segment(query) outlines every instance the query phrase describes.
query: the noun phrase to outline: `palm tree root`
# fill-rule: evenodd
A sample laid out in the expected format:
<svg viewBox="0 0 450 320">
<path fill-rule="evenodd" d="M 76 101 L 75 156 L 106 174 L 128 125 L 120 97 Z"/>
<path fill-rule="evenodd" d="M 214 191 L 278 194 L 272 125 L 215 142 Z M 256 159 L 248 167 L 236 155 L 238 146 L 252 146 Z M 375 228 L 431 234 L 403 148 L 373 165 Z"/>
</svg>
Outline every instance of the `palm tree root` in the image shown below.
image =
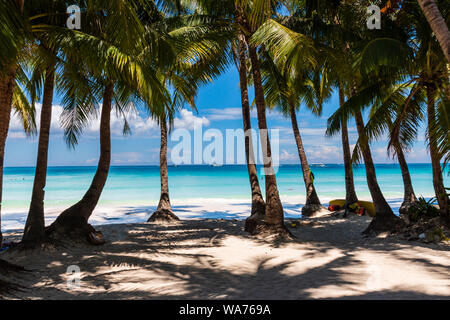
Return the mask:
<svg viewBox="0 0 450 320">
<path fill-rule="evenodd" d="M 252 202 L 252 207 L 251 216 L 245 220 L 245 226 L 244 230 L 247 232 L 252 233 L 252 229 L 253 230 L 260 224 L 264 224 L 266 205 L 263 199 L 259 197 L 253 197 Z"/>
<path fill-rule="evenodd" d="M 65 242 L 95 245 L 103 245 L 105 242 L 102 232 L 95 230 L 93 226 L 88 223 L 84 217 L 76 215 L 65 214 L 61 214 L 53 224 L 46 228 L 46 235 L 52 242 L 59 243 L 67 243 Z"/>
<path fill-rule="evenodd" d="M 400 207 L 399 210 L 399 214 L 402 215 L 408 215 L 408 211 L 410 207 L 412 207 L 415 203 L 415 201 L 404 201 Z"/>
<path fill-rule="evenodd" d="M 302 209 L 302 214 L 303 216 L 312 217 L 318 216 L 323 214 L 324 213 L 329 213 L 329 212 L 325 207 L 320 204 L 306 204 Z"/>
<path fill-rule="evenodd" d="M 382 233 L 387 233 L 394 234 L 399 232 L 403 228 L 405 224 L 403 220 L 396 216 L 391 215 L 387 216 L 381 216 L 377 214 L 372 220 L 368 227 L 361 233 L 365 236 L 376 236 Z"/>
<path fill-rule="evenodd" d="M 266 223 L 261 217 L 256 215 L 253 215 L 247 219 L 245 225 L 245 231 L 249 233 L 253 236 L 256 236 L 266 238 L 271 238 L 275 237 L 276 239 L 283 240 L 292 240 L 294 237 L 288 229 L 284 225 L 275 225 Z"/>
<path fill-rule="evenodd" d="M 259 226 L 263 225 L 265 224 L 264 220 L 265 216 L 264 211 L 262 212 L 257 211 L 253 213 L 252 214 L 252 215 L 245 220 L 245 224 L 244 231 L 249 233 L 251 234 L 255 234 L 255 230 L 257 230 Z"/>
<path fill-rule="evenodd" d="M 173 213 L 173 211 L 169 209 L 157 209 L 150 217 L 147 222 L 154 222 L 169 223 L 181 220 Z"/>
</svg>

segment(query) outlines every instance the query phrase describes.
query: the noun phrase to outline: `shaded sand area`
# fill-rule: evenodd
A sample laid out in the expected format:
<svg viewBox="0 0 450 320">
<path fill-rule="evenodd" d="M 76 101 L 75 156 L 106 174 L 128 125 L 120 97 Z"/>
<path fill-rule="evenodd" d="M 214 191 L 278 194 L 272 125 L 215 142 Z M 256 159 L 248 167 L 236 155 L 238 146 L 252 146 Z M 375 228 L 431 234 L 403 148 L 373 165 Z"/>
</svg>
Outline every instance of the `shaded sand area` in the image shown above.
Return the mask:
<svg viewBox="0 0 450 320">
<path fill-rule="evenodd" d="M 34 252 L 1 254 L 0 258 L 23 265 L 35 272 L 21 276 L 17 282 L 28 289 L 15 293 L 15 298 L 36 299 L 303 299 L 326 298 L 367 299 L 450 299 L 450 246 L 445 244 L 426 244 L 389 238 L 363 239 L 360 232 L 369 224 L 370 218 L 353 216 L 349 219 L 326 217 L 304 220 L 301 225 L 290 230 L 298 238 L 289 242 L 274 242 L 254 238 L 243 232 L 244 221 L 232 220 L 185 220 L 173 225 L 143 224 L 106 225 L 98 227 L 109 241 L 106 245 L 99 247 L 73 247 L 62 249 L 52 249 L 40 254 Z M 71 265 L 78 265 L 81 270 L 81 288 L 72 290 L 68 289 L 66 269 Z M 20 235 L 14 232 L 6 235 L 6 241 L 18 240 Z"/>
</svg>

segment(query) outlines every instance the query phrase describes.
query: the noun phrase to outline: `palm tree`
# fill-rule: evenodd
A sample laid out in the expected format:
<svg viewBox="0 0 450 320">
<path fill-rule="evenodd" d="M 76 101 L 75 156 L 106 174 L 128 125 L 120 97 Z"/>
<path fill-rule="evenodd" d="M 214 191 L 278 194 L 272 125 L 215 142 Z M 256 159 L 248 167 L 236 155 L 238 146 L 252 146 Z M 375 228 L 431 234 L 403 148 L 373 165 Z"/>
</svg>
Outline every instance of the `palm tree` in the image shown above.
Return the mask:
<svg viewBox="0 0 450 320">
<path fill-rule="evenodd" d="M 395 229 L 398 224 L 398 220 L 386 200 L 377 181 L 376 172 L 369 144 L 364 135 L 364 122 L 361 111 L 359 110 L 355 112 L 355 119 L 359 137 L 361 140 L 361 146 L 366 172 L 366 178 L 375 209 L 376 215 L 369 226 L 364 232 L 366 234 L 376 233 L 382 231 L 390 231 Z"/>
<path fill-rule="evenodd" d="M 345 186 L 346 190 L 345 207 L 345 211 L 344 216 L 347 216 L 349 206 L 353 204 L 358 202 L 358 200 L 355 189 L 354 182 L 353 168 L 352 164 L 350 147 L 349 142 L 349 136 L 348 132 L 347 121 L 343 120 L 341 124 L 341 135 L 343 151 L 343 155 L 345 172 Z M 345 95 L 343 86 L 339 83 L 338 87 L 339 93 L 339 103 L 341 108 L 345 103 Z"/>
<path fill-rule="evenodd" d="M 448 62 L 450 63 L 450 32 L 448 28 L 447 24 L 440 12 L 438 6 L 434 0 L 417 0 L 423 12 L 435 35 L 439 42 L 443 52 Z"/>
<path fill-rule="evenodd" d="M 381 81 L 369 81 L 365 89 L 361 91 L 360 99 L 366 102 L 380 99 L 396 101 L 396 96 L 408 96 L 398 104 L 401 108 L 395 111 L 395 117 L 391 119 L 393 123 L 390 131 L 390 146 L 394 147 L 399 142 L 405 145 L 411 144 L 417 134 L 420 119 L 427 118 L 427 137 L 433 171 L 433 183 L 441 214 L 444 219 L 449 219 L 449 200 L 445 190 L 441 165 L 441 158 L 446 163 L 450 158 L 450 147 L 449 140 L 450 124 L 448 120 L 449 109 L 448 98 L 448 69 L 442 52 L 418 4 L 414 1 L 405 1 L 402 6 L 402 10 L 398 13 L 396 25 L 392 26 L 390 32 L 391 38 L 385 37 L 373 40 L 363 49 L 361 69 L 364 74 L 370 73 L 372 77 Z M 391 113 L 389 102 L 382 111 L 378 112 L 380 120 Z M 445 6 L 444 15 L 448 13 L 449 7 Z M 426 112 L 421 109 L 425 104 Z"/>
<path fill-rule="evenodd" d="M 145 38 L 145 29 L 140 21 L 134 5 L 124 6 L 120 0 L 105 2 L 100 7 L 90 6 L 84 19 L 87 30 L 82 32 L 73 32 L 77 36 L 70 38 L 69 44 L 64 49 L 64 54 L 73 60 L 72 65 L 84 66 L 93 87 L 93 92 L 102 92 L 102 104 L 100 122 L 100 155 L 96 173 L 89 188 L 81 200 L 61 213 L 56 220 L 46 231 L 51 238 L 62 239 L 68 237 L 76 240 L 89 238 L 91 243 L 98 244 L 103 242 L 94 228 L 87 223 L 99 200 L 108 176 L 111 159 L 110 114 L 113 107 L 117 108 L 119 113 L 124 114 L 131 98 L 138 92 L 148 101 L 167 101 L 167 91 L 162 87 L 154 69 L 144 68 L 145 53 L 149 53 L 153 48 Z M 66 126 L 66 138 L 71 145 L 77 142 L 76 136 L 82 132 L 82 128 L 89 119 L 89 113 L 95 110 L 92 95 L 83 94 L 86 102 L 79 104 L 79 100 L 69 97 L 69 104 L 65 111 L 63 122 Z M 102 8 L 108 15 L 102 16 L 97 15 L 98 8 Z M 130 131 L 125 121 L 124 132 Z M 97 25 L 102 25 L 103 31 L 98 30 Z M 87 52 L 81 52 L 78 48 L 81 48 Z"/>
<path fill-rule="evenodd" d="M 161 193 L 159 203 L 157 209 L 151 216 L 148 220 L 148 222 L 163 221 L 165 222 L 176 221 L 180 219 L 173 213 L 169 195 L 168 173 L 167 164 L 167 125 L 165 117 L 163 117 L 159 120 L 160 124 L 161 139 L 160 154 L 160 169 L 161 189 Z"/>
<path fill-rule="evenodd" d="M 1 51 L 0 68 L 0 119 L 3 119 L 0 123 L 0 217 L 1 215 L 1 209 L 3 182 L 3 177 L 4 155 L 6 140 L 9 128 L 10 118 L 15 88 L 15 80 L 17 69 L 17 61 L 24 42 L 24 29 L 25 19 L 22 15 L 24 7 L 24 0 L 17 0 L 13 2 L 10 1 L 2 2 L 0 12 L 0 21 L 2 24 L 2 29 L 0 33 Z M 0 245 L 2 240 L 1 230 L 0 232 Z"/>
<path fill-rule="evenodd" d="M 417 198 L 415 194 L 407 162 L 406 161 L 403 149 L 399 143 L 395 143 L 394 147 L 402 174 L 403 183 L 404 187 L 404 196 L 403 201 L 399 209 L 399 214 L 406 215 L 408 212 L 410 207 L 414 205 L 415 202 L 417 202 Z"/>
<path fill-rule="evenodd" d="M 274 233 L 285 237 L 288 233 L 284 225 L 284 213 L 278 190 L 275 172 L 272 165 L 272 154 L 266 118 L 266 104 L 262 79 L 260 65 L 260 60 L 258 56 L 258 46 L 253 42 L 249 40 L 255 33 L 257 29 L 270 19 L 275 9 L 281 3 L 278 1 L 251 1 L 236 1 L 236 8 L 237 14 L 236 19 L 237 23 L 243 32 L 247 43 L 252 72 L 256 108 L 264 163 L 265 176 L 266 206 L 265 218 L 262 225 L 255 225 L 253 229 L 248 230 L 251 234 L 262 233 Z"/>
<path fill-rule="evenodd" d="M 238 49 L 235 54 L 238 58 L 236 65 L 239 72 L 241 97 L 243 121 L 243 125 L 245 134 L 245 145 L 246 159 L 252 195 L 252 203 L 251 216 L 245 220 L 245 231 L 250 232 L 256 228 L 259 223 L 264 220 L 266 205 L 262 195 L 261 189 L 259 183 L 255 158 L 253 144 L 253 139 L 251 131 L 251 127 L 250 110 L 247 84 L 248 80 L 247 71 L 247 57 L 246 53 L 247 49 L 245 37 L 242 33 L 238 33 Z"/>
<path fill-rule="evenodd" d="M 198 17 L 208 16 L 219 25 L 223 25 L 230 26 L 230 31 L 226 36 L 231 36 L 229 40 L 236 39 L 240 32 L 244 35 L 245 41 L 248 48 L 248 52 L 255 91 L 255 100 L 257 108 L 258 118 L 258 126 L 260 131 L 261 141 L 263 148 L 263 156 L 266 175 L 266 198 L 265 217 L 263 221 L 258 221 L 253 215 L 246 227 L 247 231 L 253 234 L 264 232 L 286 235 L 286 231 L 284 224 L 283 208 L 279 196 L 276 179 L 272 165 L 271 156 L 270 140 L 267 133 L 267 124 L 265 110 L 266 110 L 257 50 L 257 45 L 250 43 L 250 38 L 262 23 L 270 17 L 280 5 L 281 1 L 277 1 L 273 0 L 269 1 L 263 0 L 252 1 L 244 0 L 232 0 L 219 2 L 206 0 L 194 1 L 186 1 L 187 7 L 186 12 L 196 12 Z M 170 7 L 182 10 L 179 5 L 180 1 L 168 1 Z M 252 193 L 256 189 L 252 188 Z M 253 181 L 254 177 L 249 178 Z"/>
<path fill-rule="evenodd" d="M 167 222 L 179 220 L 172 210 L 169 193 L 167 159 L 167 134 L 172 124 L 175 112 L 181 109 L 185 104 L 189 104 L 196 111 L 195 99 L 199 86 L 208 83 L 213 78 L 222 73 L 227 62 L 227 39 L 222 39 L 220 31 L 223 27 L 212 29 L 203 19 L 185 19 L 179 16 L 179 11 L 172 16 L 171 9 L 166 12 L 159 12 L 159 22 L 145 20 L 152 30 L 158 29 L 165 33 L 167 42 L 162 42 L 163 45 L 171 45 L 170 49 L 173 51 L 173 60 L 169 64 L 157 65 L 151 58 L 148 62 L 150 68 L 155 68 L 161 80 L 161 85 L 169 91 L 169 88 L 173 89 L 170 95 L 168 104 L 164 101 L 146 101 L 147 111 L 159 122 L 161 134 L 160 159 L 161 194 L 157 209 L 147 221 L 152 222 L 158 221 Z"/>
<path fill-rule="evenodd" d="M 51 26 L 51 30 L 44 33 L 40 31 L 33 33 L 34 36 L 39 45 L 34 45 L 33 57 L 29 62 L 34 69 L 32 79 L 32 87 L 39 87 L 41 82 L 43 82 L 43 98 L 40 117 L 40 126 L 37 159 L 31 203 L 22 241 L 23 244 L 32 245 L 37 244 L 43 241 L 45 237 L 44 200 L 47 170 L 48 152 L 52 110 L 53 97 L 55 86 L 55 81 L 58 58 L 56 53 L 58 48 L 50 48 L 48 38 L 55 34 L 58 34 L 57 29 L 65 24 L 65 20 L 66 8 L 64 4 L 45 1 L 41 1 L 39 7 L 33 7 L 36 16 L 44 12 L 41 24 Z M 34 101 L 36 95 L 33 91 L 31 95 Z"/>
<path fill-rule="evenodd" d="M 44 230 L 45 226 L 44 215 L 44 190 L 46 182 L 47 164 L 49 139 L 50 131 L 53 95 L 55 76 L 55 72 L 53 67 L 49 67 L 46 71 L 45 76 L 43 98 L 40 121 L 39 140 L 35 175 L 30 209 L 24 231 L 23 242 L 26 243 L 37 243 L 43 240 L 45 236 Z"/>
<path fill-rule="evenodd" d="M 344 86 L 350 76 L 349 64 L 347 50 L 347 41 L 357 38 L 353 30 L 357 30 L 358 22 L 349 12 L 354 12 L 358 9 L 355 4 L 334 2 L 330 3 L 311 1 L 303 1 L 301 2 L 291 2 L 288 6 L 289 16 L 282 17 L 269 21 L 257 31 L 254 37 L 259 43 L 263 43 L 269 50 L 273 56 L 277 56 L 276 62 L 282 73 L 288 76 L 310 64 L 310 60 L 316 57 L 323 60 L 319 63 L 315 63 L 321 66 L 321 75 L 315 78 L 320 80 L 317 87 L 330 91 L 329 86 L 333 85 L 339 89 L 340 105 L 345 102 Z M 358 201 L 354 187 L 347 123 L 342 122 L 342 136 L 346 183 L 346 207 Z M 312 185 L 309 172 L 309 167 L 305 164 L 306 156 L 302 156 L 302 167 L 307 185 Z M 320 203 L 315 196 L 315 208 L 321 209 Z M 298 135 L 297 141 L 301 154 L 303 149 Z M 282 80 L 278 79 L 272 83 L 278 84 Z M 310 195 L 315 194 L 310 188 Z M 293 90 L 294 95 L 299 92 Z M 294 119 L 293 123 L 298 122 Z"/>
<path fill-rule="evenodd" d="M 277 106 L 285 116 L 290 118 L 295 139 L 302 168 L 302 172 L 306 190 L 306 202 L 302 209 L 302 214 L 306 216 L 312 216 L 325 209 L 321 204 L 315 188 L 311 170 L 309 165 L 298 125 L 296 112 L 300 109 L 300 106 L 303 102 L 309 110 L 316 116 L 320 116 L 322 112 L 322 105 L 324 100 L 329 97 L 330 90 L 328 86 L 323 82 L 324 78 L 320 76 L 321 70 L 312 65 L 307 69 L 308 64 L 305 59 L 301 69 L 292 70 L 283 74 L 276 66 L 276 62 L 266 53 L 262 62 L 263 80 L 267 104 L 272 108 Z M 311 61 L 318 58 L 311 57 Z"/>
</svg>

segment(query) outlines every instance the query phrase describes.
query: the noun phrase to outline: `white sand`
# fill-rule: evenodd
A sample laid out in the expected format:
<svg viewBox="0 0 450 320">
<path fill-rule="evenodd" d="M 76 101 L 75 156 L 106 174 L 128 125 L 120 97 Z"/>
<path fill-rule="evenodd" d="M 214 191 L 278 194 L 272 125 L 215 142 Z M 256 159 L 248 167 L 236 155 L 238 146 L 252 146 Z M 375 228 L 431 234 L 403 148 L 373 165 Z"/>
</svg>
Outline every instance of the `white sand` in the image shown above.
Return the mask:
<svg viewBox="0 0 450 320">
<path fill-rule="evenodd" d="M 17 293 L 17 298 L 44 299 L 260 299 L 308 299 L 313 298 L 380 299 L 450 299 L 450 249 L 449 245 L 424 244 L 393 239 L 363 239 L 359 233 L 368 225 L 369 219 L 355 216 L 348 220 L 329 217 L 306 219 L 302 225 L 292 230 L 297 238 L 294 242 L 274 243 L 252 237 L 242 231 L 244 222 L 229 220 L 186 220 L 173 225 L 137 224 L 106 225 L 100 227 L 108 241 L 106 245 L 99 247 L 75 247 L 41 253 L 3 254 L 0 257 L 23 265 L 35 271 L 17 281 L 30 289 Z M 81 288 L 72 290 L 68 289 L 66 269 L 71 265 L 78 265 L 81 270 Z M 20 233 L 7 234 L 7 241 L 19 239 Z"/>
<path fill-rule="evenodd" d="M 179 217 L 183 219 L 199 218 L 206 219 L 217 219 L 221 218 L 232 219 L 245 219 L 251 211 L 251 204 L 248 198 L 242 199 L 214 198 L 196 198 L 198 199 L 182 200 L 175 199 L 171 201 L 174 210 Z M 156 209 L 157 202 L 128 205 L 117 205 L 113 206 L 100 203 L 96 208 L 90 219 L 90 223 L 94 225 L 99 225 L 123 223 L 139 223 L 146 222 L 149 217 Z M 2 208 L 2 232 L 22 229 L 24 228 L 29 208 Z M 299 203 L 299 197 L 285 196 L 281 196 L 286 218 L 300 218 L 303 204 Z M 46 207 L 45 217 L 46 221 L 46 225 L 50 225 L 63 210 L 67 208 L 67 207 Z M 402 199 L 393 198 L 387 200 L 395 211 L 401 205 Z M 330 199 L 321 197 L 322 203 L 326 206 Z M 362 198 L 359 200 L 370 200 Z"/>
</svg>

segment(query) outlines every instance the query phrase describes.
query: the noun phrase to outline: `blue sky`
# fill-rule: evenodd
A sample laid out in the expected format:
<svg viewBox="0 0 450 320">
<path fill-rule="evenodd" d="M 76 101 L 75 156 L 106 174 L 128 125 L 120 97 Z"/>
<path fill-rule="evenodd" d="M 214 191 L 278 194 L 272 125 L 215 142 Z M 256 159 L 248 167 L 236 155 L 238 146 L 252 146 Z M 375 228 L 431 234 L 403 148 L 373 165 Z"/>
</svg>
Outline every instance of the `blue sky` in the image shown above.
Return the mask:
<svg viewBox="0 0 450 320">
<path fill-rule="evenodd" d="M 240 93 L 238 82 L 238 74 L 233 65 L 222 76 L 200 90 L 196 101 L 198 113 L 194 112 L 189 109 L 182 110 L 175 119 L 174 129 L 185 129 L 192 132 L 195 121 L 203 121 L 203 132 L 210 129 L 220 130 L 224 136 L 227 129 L 242 129 Z M 156 123 L 142 114 L 129 114 L 128 119 L 132 129 L 132 135 L 124 137 L 121 133 L 123 121 L 114 114 L 112 118 L 112 165 L 156 165 L 159 161 L 159 129 Z M 98 120 L 91 123 L 84 133 L 75 149 L 68 148 L 63 139 L 63 133 L 59 125 L 59 115 L 62 109 L 59 105 L 59 100 L 56 96 L 54 104 L 49 155 L 49 166 L 95 166 L 99 155 L 98 128 Z M 325 137 L 326 119 L 333 113 L 338 104 L 338 98 L 335 94 L 330 101 L 324 106 L 324 113 L 319 119 L 303 108 L 298 113 L 299 124 L 308 159 L 312 163 L 343 163 L 340 136 L 329 138 Z M 7 142 L 5 166 L 34 166 L 37 152 L 37 138 L 26 138 L 18 119 L 13 118 Z M 269 129 L 279 129 L 279 143 L 280 164 L 299 163 L 295 142 L 291 128 L 290 120 L 285 118 L 279 112 L 273 111 L 268 114 Z M 429 163 L 429 158 L 423 130 L 419 140 L 407 155 L 408 161 L 412 163 Z M 382 163 L 393 162 L 387 157 L 386 150 L 387 140 L 372 142 L 372 152 L 376 163 Z M 357 133 L 353 121 L 349 124 L 350 144 L 356 143 Z M 252 128 L 257 128 L 256 112 L 252 111 Z M 169 142 L 169 155 L 171 150 L 177 142 Z M 207 146 L 210 142 L 204 142 L 203 147 Z M 250 100 L 254 99 L 251 93 Z M 250 94 L 254 88 L 250 88 Z"/>
</svg>

